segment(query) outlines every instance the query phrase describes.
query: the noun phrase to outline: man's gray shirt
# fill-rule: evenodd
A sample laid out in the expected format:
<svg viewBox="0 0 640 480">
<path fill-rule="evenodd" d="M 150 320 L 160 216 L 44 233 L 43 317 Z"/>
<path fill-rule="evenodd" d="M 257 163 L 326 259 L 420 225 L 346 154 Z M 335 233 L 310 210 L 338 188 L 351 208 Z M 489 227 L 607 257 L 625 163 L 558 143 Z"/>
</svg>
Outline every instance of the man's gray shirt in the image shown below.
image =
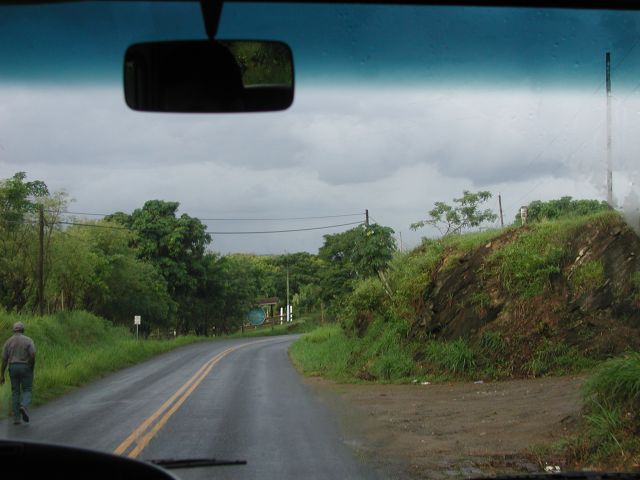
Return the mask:
<svg viewBox="0 0 640 480">
<path fill-rule="evenodd" d="M 32 339 L 20 333 L 16 333 L 6 341 L 3 348 L 2 358 L 7 364 L 16 363 L 29 363 L 35 354 L 35 346 Z"/>
</svg>

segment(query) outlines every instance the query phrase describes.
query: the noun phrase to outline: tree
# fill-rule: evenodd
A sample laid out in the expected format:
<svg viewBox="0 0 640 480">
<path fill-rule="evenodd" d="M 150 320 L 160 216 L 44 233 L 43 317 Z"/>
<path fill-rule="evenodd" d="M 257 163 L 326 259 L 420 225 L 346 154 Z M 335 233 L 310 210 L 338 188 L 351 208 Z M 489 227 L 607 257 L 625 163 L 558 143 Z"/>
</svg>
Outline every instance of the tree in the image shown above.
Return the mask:
<svg viewBox="0 0 640 480">
<path fill-rule="evenodd" d="M 58 191 L 52 195 L 42 180 L 26 181 L 26 173 L 18 172 L 11 177 L 0 181 L 0 304 L 9 310 L 20 311 L 30 305 L 35 307 L 35 284 L 37 254 L 37 229 L 38 211 L 41 206 L 44 210 L 45 224 L 45 258 L 48 257 L 52 233 L 58 228 L 57 224 L 60 212 L 67 204 L 66 194 Z"/>
<path fill-rule="evenodd" d="M 444 202 L 435 202 L 433 209 L 429 211 L 429 218 L 409 225 L 412 230 L 416 230 L 427 225 L 431 225 L 438 229 L 443 236 L 460 233 L 466 229 L 478 227 L 485 222 L 492 222 L 497 219 L 497 215 L 490 209 L 481 210 L 479 206 L 493 196 L 489 191 L 472 192 L 465 190 L 462 197 L 453 199 L 454 205 L 450 205 Z"/>
<path fill-rule="evenodd" d="M 168 294 L 166 281 L 152 263 L 138 258 L 136 251 L 129 246 L 135 233 L 121 229 L 116 224 L 103 221 L 91 223 L 96 228 L 80 227 L 73 227 L 66 231 L 65 238 L 75 238 L 77 242 L 89 249 L 95 260 L 90 284 L 84 289 L 82 299 L 82 308 L 88 309 L 118 324 L 130 325 L 134 315 L 140 315 L 145 319 L 141 329 L 143 333 L 151 328 L 167 328 L 175 315 L 177 305 Z"/>
<path fill-rule="evenodd" d="M 203 261 L 206 247 L 211 241 L 210 235 L 206 233 L 205 226 L 197 219 L 184 214 L 177 218 L 178 202 L 169 202 L 158 200 L 146 201 L 142 209 L 136 209 L 130 216 L 119 211 L 105 219 L 128 227 L 136 234 L 131 242 L 141 259 L 152 263 L 159 271 L 166 282 L 169 294 L 178 305 L 178 321 L 177 328 L 182 331 L 188 331 L 190 322 L 188 312 L 192 310 L 193 302 L 204 280 L 205 268 Z"/>
<path fill-rule="evenodd" d="M 38 200 L 48 196 L 49 194 L 48 188 L 43 181 L 37 180 L 29 182 L 25 182 L 26 176 L 26 172 L 17 172 L 11 178 L 0 181 L 0 221 L 4 230 L 10 230 L 18 228 L 25 220 L 25 216 L 29 214 L 36 215 L 40 203 Z"/>
<path fill-rule="evenodd" d="M 375 224 L 366 227 L 362 226 L 357 227 L 359 234 L 356 238 L 356 243 L 352 255 L 353 262 L 357 270 L 361 275 L 370 276 L 377 274 L 381 281 L 388 296 L 392 295 L 391 289 L 385 276 L 384 272 L 396 249 L 396 242 L 394 236 L 394 230 L 389 227 L 385 227 Z"/>
<path fill-rule="evenodd" d="M 216 325 L 216 330 L 222 332 L 230 332 L 240 327 L 247 313 L 255 304 L 259 297 L 268 295 L 268 291 L 264 289 L 264 278 L 259 266 L 255 261 L 255 255 L 239 254 L 230 254 L 220 258 L 216 265 L 217 273 L 221 286 L 218 307 L 215 315 Z"/>
<path fill-rule="evenodd" d="M 287 270 L 289 279 L 289 292 L 290 298 L 299 293 L 305 285 L 317 285 L 319 281 L 319 273 L 322 263 L 318 256 L 307 252 L 297 252 L 269 257 L 267 261 L 276 268 L 273 272 L 274 294 L 280 299 L 281 303 L 286 302 L 287 286 Z"/>
<path fill-rule="evenodd" d="M 352 284 L 355 279 L 376 275 L 380 277 L 389 294 L 388 284 L 384 278 L 384 272 L 396 249 L 396 245 L 391 228 L 374 224 L 367 227 L 362 225 L 338 234 L 325 235 L 325 242 L 319 250 L 319 258 L 324 262 L 324 266 L 320 273 L 323 300 L 330 303 L 342 298 L 352 291 Z"/>
</svg>

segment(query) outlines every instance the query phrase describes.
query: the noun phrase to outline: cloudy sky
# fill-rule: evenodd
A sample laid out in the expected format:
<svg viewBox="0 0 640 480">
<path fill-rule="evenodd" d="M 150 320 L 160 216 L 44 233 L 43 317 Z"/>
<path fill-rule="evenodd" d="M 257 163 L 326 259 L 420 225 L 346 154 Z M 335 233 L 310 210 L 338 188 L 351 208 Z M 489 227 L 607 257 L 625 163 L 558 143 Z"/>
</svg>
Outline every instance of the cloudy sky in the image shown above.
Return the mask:
<svg viewBox="0 0 640 480">
<path fill-rule="evenodd" d="M 490 190 L 495 196 L 486 206 L 497 211 L 497 195 L 501 193 L 506 223 L 512 221 L 519 206 L 534 200 L 564 196 L 606 199 L 606 102 L 604 88 L 604 51 L 612 51 L 613 72 L 614 192 L 619 205 L 629 203 L 638 184 L 637 155 L 640 145 L 637 125 L 640 117 L 638 16 L 617 13 L 479 9 L 350 8 L 307 7 L 293 11 L 291 7 L 226 6 L 220 35 L 229 38 L 275 38 L 287 41 L 295 52 L 297 89 L 294 106 L 286 112 L 248 115 L 169 115 L 132 112 L 123 103 L 120 77 L 123 49 L 136 40 L 201 37 L 199 11 L 190 4 L 139 5 L 60 6 L 35 13 L 12 7 L 0 28 L 0 62 L 7 66 L 0 74 L 0 179 L 25 170 L 30 179 L 42 179 L 54 190 L 65 190 L 73 200 L 68 210 L 83 213 L 130 212 L 151 198 L 181 202 L 181 211 L 205 220 L 211 232 L 279 230 L 316 227 L 362 221 L 367 208 L 373 221 L 392 227 L 408 248 L 432 230 L 409 231 L 409 224 L 423 218 L 436 200 L 450 201 L 464 190 Z M 327 230 L 261 235 L 213 235 L 213 250 L 267 253 L 318 250 L 323 234 L 343 231 L 347 226 Z M 328 217 L 303 220 L 220 220 L 289 218 Z"/>
</svg>

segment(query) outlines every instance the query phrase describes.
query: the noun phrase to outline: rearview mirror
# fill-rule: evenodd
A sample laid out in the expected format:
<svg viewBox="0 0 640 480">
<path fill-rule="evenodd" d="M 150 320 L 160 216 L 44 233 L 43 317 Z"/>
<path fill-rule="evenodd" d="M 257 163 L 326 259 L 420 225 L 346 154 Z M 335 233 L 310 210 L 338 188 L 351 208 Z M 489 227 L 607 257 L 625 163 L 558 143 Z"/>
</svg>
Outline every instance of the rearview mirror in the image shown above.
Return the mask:
<svg viewBox="0 0 640 480">
<path fill-rule="evenodd" d="M 126 103 L 130 108 L 140 111 L 198 113 L 275 111 L 287 109 L 293 102 L 294 87 L 293 62 L 290 48 L 282 42 L 264 41 L 198 41 L 155 42 L 135 44 L 126 49 L 124 65 L 124 90 Z"/>
</svg>

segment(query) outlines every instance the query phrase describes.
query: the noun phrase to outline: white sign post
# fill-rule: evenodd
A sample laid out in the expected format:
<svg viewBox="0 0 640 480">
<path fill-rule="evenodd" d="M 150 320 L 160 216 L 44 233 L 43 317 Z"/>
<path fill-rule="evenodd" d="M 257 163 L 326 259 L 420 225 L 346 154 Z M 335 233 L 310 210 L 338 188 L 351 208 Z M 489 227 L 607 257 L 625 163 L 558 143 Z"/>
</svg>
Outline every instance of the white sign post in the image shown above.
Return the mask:
<svg viewBox="0 0 640 480">
<path fill-rule="evenodd" d="M 136 339 L 138 339 L 138 333 L 139 325 L 141 325 L 141 316 L 137 315 L 135 316 L 134 317 L 134 324 L 136 327 Z"/>
</svg>

